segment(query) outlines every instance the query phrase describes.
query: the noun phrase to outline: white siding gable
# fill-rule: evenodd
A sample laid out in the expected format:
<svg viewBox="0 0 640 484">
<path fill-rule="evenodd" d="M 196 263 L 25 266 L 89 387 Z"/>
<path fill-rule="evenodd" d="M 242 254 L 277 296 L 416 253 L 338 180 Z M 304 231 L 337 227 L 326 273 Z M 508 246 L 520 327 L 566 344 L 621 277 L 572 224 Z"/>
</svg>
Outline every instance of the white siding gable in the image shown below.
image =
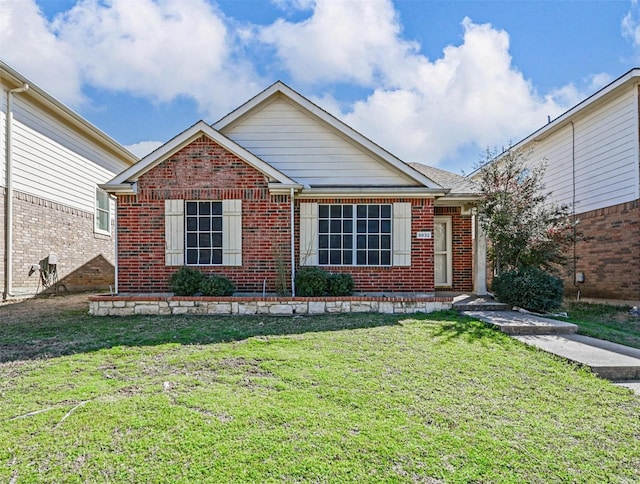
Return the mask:
<svg viewBox="0 0 640 484">
<path fill-rule="evenodd" d="M 574 118 L 574 127 L 569 123 L 546 137 L 534 143 L 534 150 L 531 156 L 530 166 L 546 158 L 547 167 L 544 178 L 546 191 L 551 192 L 554 202 L 572 205 L 573 195 L 573 148 L 575 140 L 575 212 L 581 213 L 634 200 L 639 198 L 638 125 L 637 86 L 629 86 L 623 92 Z"/>
<path fill-rule="evenodd" d="M 280 96 L 259 110 L 231 125 L 228 129 L 221 129 L 224 134 L 285 174 L 302 184 L 312 186 L 418 186 L 416 181 L 401 173 L 372 154 L 350 142 L 329 126 L 309 114 L 304 112 Z"/>
</svg>

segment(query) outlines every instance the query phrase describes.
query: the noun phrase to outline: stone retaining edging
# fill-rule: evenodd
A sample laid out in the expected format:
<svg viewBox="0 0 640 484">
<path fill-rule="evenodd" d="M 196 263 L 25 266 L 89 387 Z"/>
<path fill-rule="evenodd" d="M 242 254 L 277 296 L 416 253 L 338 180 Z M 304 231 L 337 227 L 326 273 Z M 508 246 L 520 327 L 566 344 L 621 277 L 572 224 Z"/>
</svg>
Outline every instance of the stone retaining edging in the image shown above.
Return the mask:
<svg viewBox="0 0 640 484">
<path fill-rule="evenodd" d="M 89 314 L 96 316 L 128 316 L 137 314 L 154 315 L 180 315 L 184 314 L 205 315 L 291 315 L 337 313 L 380 313 L 393 314 L 428 313 L 452 308 L 453 299 L 449 297 L 368 297 L 353 296 L 345 297 L 321 297 L 317 298 L 301 297 L 219 297 L 181 297 L 168 294 L 161 295 L 89 296 Z"/>
</svg>

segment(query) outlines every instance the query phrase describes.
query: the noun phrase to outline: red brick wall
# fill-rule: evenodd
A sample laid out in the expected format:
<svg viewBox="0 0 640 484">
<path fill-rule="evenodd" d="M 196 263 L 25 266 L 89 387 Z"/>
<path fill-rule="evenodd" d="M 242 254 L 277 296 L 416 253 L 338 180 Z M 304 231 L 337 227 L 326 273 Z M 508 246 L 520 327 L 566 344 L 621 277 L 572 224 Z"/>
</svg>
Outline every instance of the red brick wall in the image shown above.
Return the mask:
<svg viewBox="0 0 640 484">
<path fill-rule="evenodd" d="M 288 196 L 270 196 L 266 176 L 203 136 L 142 176 L 138 181 L 138 194 L 134 196 L 120 196 L 118 200 L 119 250 L 119 291 L 123 293 L 134 292 L 169 292 L 168 279 L 179 267 L 165 265 L 164 216 L 164 199 L 205 200 L 242 199 L 243 246 L 241 267 L 219 266 L 205 266 L 197 268 L 206 273 L 220 273 L 230 278 L 241 292 L 261 292 L 265 280 L 267 292 L 275 292 L 279 257 L 282 263 L 280 271 L 286 271 L 286 280 L 290 281 L 290 205 Z M 377 292 L 433 292 L 433 239 L 415 239 L 416 231 L 433 231 L 434 208 L 431 200 L 377 199 L 325 199 L 304 201 L 324 203 L 389 203 L 406 201 L 412 204 L 412 267 L 326 267 L 329 271 L 350 273 L 355 279 L 356 291 Z M 459 209 L 454 209 L 454 235 L 462 237 L 461 241 L 454 241 L 454 268 L 460 268 L 460 273 L 454 275 L 454 290 L 471 290 L 471 221 L 459 215 Z M 299 225 L 299 201 L 295 202 L 296 227 Z M 295 249 L 298 261 L 299 244 L 296 232 Z"/>
<path fill-rule="evenodd" d="M 286 273 L 290 275 L 290 205 L 287 197 L 269 195 L 265 176 L 206 137 L 201 137 L 139 178 L 137 196 L 122 196 L 118 198 L 119 252 L 119 292 L 154 292 L 169 291 L 169 276 L 180 268 L 165 265 L 164 214 L 164 199 L 202 200 L 242 199 L 242 229 L 243 235 L 242 266 L 203 266 L 197 268 L 205 273 L 218 273 L 229 277 L 241 292 L 261 292 L 266 279 L 267 291 L 274 292 L 276 275 L 276 255 L 283 253 Z"/>
<path fill-rule="evenodd" d="M 577 255 L 576 272 L 582 272 L 585 276 L 585 282 L 574 287 L 572 276 L 565 280 L 565 291 L 571 295 L 575 295 L 579 289 L 584 297 L 619 299 L 640 301 L 640 199 L 631 202 L 596 210 L 578 215 L 580 231 L 590 240 L 578 243 L 576 249 Z"/>
<path fill-rule="evenodd" d="M 469 292 L 473 290 L 473 251 L 472 228 L 472 219 L 470 215 L 462 216 L 460 207 L 435 207 L 435 216 L 450 216 L 452 220 L 452 255 L 453 277 L 452 286 L 451 290 L 457 292 Z"/>
</svg>

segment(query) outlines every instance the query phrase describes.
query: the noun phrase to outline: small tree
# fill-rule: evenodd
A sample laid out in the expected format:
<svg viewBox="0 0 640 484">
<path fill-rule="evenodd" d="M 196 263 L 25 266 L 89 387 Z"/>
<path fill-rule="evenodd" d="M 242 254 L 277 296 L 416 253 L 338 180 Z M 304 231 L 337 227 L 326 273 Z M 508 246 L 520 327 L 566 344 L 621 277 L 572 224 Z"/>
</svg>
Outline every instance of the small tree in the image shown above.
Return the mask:
<svg viewBox="0 0 640 484">
<path fill-rule="evenodd" d="M 496 153 L 487 150 L 485 163 L 480 169 L 480 186 L 482 199 L 477 205 L 481 226 L 490 242 L 489 255 L 497 275 L 504 271 L 530 267 L 542 268 L 548 270 L 557 270 L 567 259 L 567 251 L 571 245 L 575 236 L 574 223 L 571 219 L 570 208 L 566 205 L 556 205 L 548 202 L 549 193 L 545 192 L 542 179 L 547 165 L 542 161 L 529 170 L 525 164 L 531 152 L 526 153 L 520 150 L 510 149 L 496 159 Z"/>
</svg>

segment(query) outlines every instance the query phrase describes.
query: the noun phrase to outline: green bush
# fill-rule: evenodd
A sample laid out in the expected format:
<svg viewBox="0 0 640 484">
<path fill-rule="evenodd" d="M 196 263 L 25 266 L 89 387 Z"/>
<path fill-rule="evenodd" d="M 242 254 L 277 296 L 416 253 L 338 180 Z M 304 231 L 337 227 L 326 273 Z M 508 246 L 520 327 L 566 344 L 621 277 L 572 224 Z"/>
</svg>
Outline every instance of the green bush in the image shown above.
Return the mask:
<svg viewBox="0 0 640 484">
<path fill-rule="evenodd" d="M 327 280 L 327 286 L 326 291 L 329 296 L 348 296 L 352 294 L 354 289 L 354 283 L 353 278 L 350 274 L 344 273 L 333 273 L 328 275 Z"/>
<path fill-rule="evenodd" d="M 222 275 L 215 275 L 215 274 L 204 278 L 201 282 L 199 288 L 199 292 L 204 296 L 231 296 L 235 291 L 235 286 L 228 278 Z"/>
<path fill-rule="evenodd" d="M 322 296 L 326 293 L 327 285 L 328 273 L 320 268 L 314 267 L 306 267 L 299 270 L 296 274 L 295 278 L 296 294 L 303 297 L 315 297 Z"/>
<path fill-rule="evenodd" d="M 183 266 L 178 271 L 171 275 L 169 283 L 171 291 L 175 293 L 178 296 L 190 296 L 194 295 L 200 291 L 200 284 L 206 277 L 204 274 L 190 267 Z"/>
<path fill-rule="evenodd" d="M 231 296 L 235 290 L 235 287 L 229 279 L 221 275 L 212 275 L 208 276 L 195 269 L 186 266 L 181 268 L 170 277 L 170 289 L 178 296 L 192 296 L 196 295 L 211 296 Z"/>
<path fill-rule="evenodd" d="M 535 267 L 527 267 L 516 270 L 505 272 L 493 279 L 492 290 L 500 301 L 532 311 L 545 312 L 558 308 L 562 304 L 563 294 L 563 284 L 562 280 Z"/>
</svg>

